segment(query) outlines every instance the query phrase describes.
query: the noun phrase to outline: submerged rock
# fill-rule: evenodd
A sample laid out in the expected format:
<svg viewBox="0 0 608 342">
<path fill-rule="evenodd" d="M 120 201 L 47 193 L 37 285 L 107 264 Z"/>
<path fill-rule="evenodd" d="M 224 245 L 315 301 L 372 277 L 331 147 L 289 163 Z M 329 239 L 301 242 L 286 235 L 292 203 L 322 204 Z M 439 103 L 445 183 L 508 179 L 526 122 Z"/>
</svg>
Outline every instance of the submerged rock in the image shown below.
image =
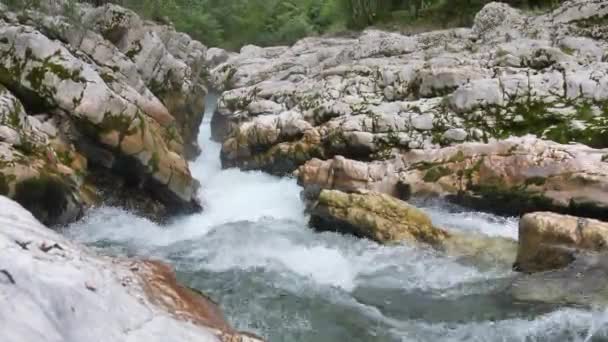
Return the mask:
<svg viewBox="0 0 608 342">
<path fill-rule="evenodd" d="M 38 223 L 32 215 L 7 197 L 0 196 L 0 295 L 3 299 L 0 308 L 0 319 L 3 323 L 3 341 L 11 342 L 34 341 L 201 341 L 229 341 L 252 342 L 262 340 L 251 335 L 240 333 L 230 327 L 218 306 L 206 297 L 177 283 L 169 266 L 157 261 L 114 258 L 100 256 L 88 249 L 73 243 Z"/>
<path fill-rule="evenodd" d="M 608 250 L 608 223 L 591 219 L 563 215 L 547 212 L 538 212 L 525 215 L 520 221 L 519 234 L 519 246 L 515 268 L 520 271 L 530 273 L 562 268 L 571 263 L 580 252 L 603 252 Z"/>
<path fill-rule="evenodd" d="M 510 238 L 485 235 L 481 233 L 449 230 L 449 238 L 445 239 L 442 244 L 436 247 L 440 251 L 465 263 L 471 264 L 477 267 L 494 269 L 497 267 L 510 267 L 516 258 L 518 245 L 516 241 Z"/>
<path fill-rule="evenodd" d="M 582 253 L 576 256 L 576 260 L 564 269 L 542 272 L 530 275 L 523 276 L 514 281 L 509 292 L 516 301 L 529 302 L 537 302 L 554 304 L 591 306 L 603 308 L 608 304 L 608 254 Z"/>
</svg>

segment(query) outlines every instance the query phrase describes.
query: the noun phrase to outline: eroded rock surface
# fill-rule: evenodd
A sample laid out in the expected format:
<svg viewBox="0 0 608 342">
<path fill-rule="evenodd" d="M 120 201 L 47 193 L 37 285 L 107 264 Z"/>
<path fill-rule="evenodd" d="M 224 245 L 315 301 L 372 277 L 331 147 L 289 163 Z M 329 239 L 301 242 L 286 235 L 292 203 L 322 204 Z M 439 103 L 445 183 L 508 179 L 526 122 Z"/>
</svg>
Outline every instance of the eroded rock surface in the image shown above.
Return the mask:
<svg viewBox="0 0 608 342">
<path fill-rule="evenodd" d="M 160 262 L 102 257 L 87 249 L 71 242 L 40 224 L 30 213 L 6 197 L 0 195 L 0 297 L 2 301 L 0 308 L 0 319 L 3 323 L 2 338 L 8 342 L 39 341 L 190 341 L 261 342 L 259 338 L 234 331 L 226 321 L 217 305 L 207 298 L 177 283 L 170 267 Z"/>
<path fill-rule="evenodd" d="M 86 195 L 83 173 L 87 166 L 86 160 L 59 132 L 56 127 L 61 124 L 61 118 L 51 118 L 45 115 L 31 116 L 27 114 L 20 100 L 0 84 L 0 195 L 14 197 L 42 221 L 47 224 L 60 224 L 75 220 L 80 216 L 89 200 Z"/>
</svg>

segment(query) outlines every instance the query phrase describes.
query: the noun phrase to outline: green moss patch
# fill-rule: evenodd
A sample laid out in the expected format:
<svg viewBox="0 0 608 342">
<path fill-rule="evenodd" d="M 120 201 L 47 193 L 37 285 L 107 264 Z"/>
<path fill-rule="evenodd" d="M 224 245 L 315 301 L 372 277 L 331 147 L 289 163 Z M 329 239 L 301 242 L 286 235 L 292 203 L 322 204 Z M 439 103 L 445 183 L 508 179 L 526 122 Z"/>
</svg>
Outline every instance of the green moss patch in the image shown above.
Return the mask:
<svg viewBox="0 0 608 342">
<path fill-rule="evenodd" d="M 453 172 L 449 169 L 443 166 L 437 166 L 430 168 L 425 174 L 423 178 L 424 182 L 435 182 L 442 178 L 443 177 L 448 175 L 452 173 Z"/>
<path fill-rule="evenodd" d="M 124 54 L 131 59 L 132 59 L 136 56 L 141 52 L 143 48 L 140 41 L 135 41 L 132 45 L 130 49 Z"/>
<path fill-rule="evenodd" d="M 129 134 L 129 128 L 133 120 L 134 119 L 125 115 L 115 115 L 109 112 L 105 112 L 103 120 L 99 126 L 101 130 L 101 132 L 106 133 L 112 131 L 116 131 L 121 133 L 122 135 Z"/>
<path fill-rule="evenodd" d="M 510 136 L 521 136 L 532 134 L 542 138 L 564 144 L 575 142 L 581 143 L 596 148 L 603 148 L 608 147 L 608 108 L 606 102 L 599 102 L 582 99 L 575 100 L 565 99 L 549 104 L 529 99 L 528 101 L 521 103 L 513 101 L 503 107 L 495 106 L 488 106 L 482 116 L 470 114 L 465 121 L 465 128 L 479 128 L 490 136 L 500 139 L 504 139 Z M 570 114 L 559 114 L 553 108 L 567 107 L 573 112 Z M 572 125 L 575 120 L 583 124 L 577 129 Z M 594 108 L 599 108 L 601 113 L 594 113 Z"/>
<path fill-rule="evenodd" d="M 546 179 L 545 177 L 541 177 L 535 176 L 537 177 L 533 177 L 526 179 L 525 184 L 527 186 L 531 185 L 540 186 L 544 185 L 546 183 Z"/>
<path fill-rule="evenodd" d="M 156 173 L 160 168 L 160 159 L 159 155 L 157 151 L 152 152 L 152 156 L 148 164 L 148 167 L 151 173 Z"/>
</svg>

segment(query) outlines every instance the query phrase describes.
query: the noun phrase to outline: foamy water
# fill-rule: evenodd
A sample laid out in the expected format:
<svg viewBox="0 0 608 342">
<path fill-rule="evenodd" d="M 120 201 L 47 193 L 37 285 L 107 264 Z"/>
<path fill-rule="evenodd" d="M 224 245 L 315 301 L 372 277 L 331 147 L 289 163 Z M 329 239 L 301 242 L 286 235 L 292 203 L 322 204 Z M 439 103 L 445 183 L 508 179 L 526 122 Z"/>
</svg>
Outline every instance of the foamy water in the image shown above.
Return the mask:
<svg viewBox="0 0 608 342">
<path fill-rule="evenodd" d="M 116 208 L 102 208 L 92 211 L 81 221 L 66 229 L 66 233 L 75 239 L 101 248 L 107 253 L 159 258 L 174 264 L 182 281 L 205 292 L 221 304 L 232 322 L 240 329 L 256 332 L 272 341 L 584 341 L 599 341 L 608 338 L 606 314 L 579 309 L 516 305 L 504 294 L 504 287 L 514 275 L 507 264 L 481 268 L 427 249 L 410 246 L 382 246 L 370 241 L 332 233 L 316 233 L 309 229 L 299 194 L 301 190 L 293 179 L 273 177 L 259 172 L 244 172 L 235 169 L 221 170 L 219 159 L 220 145 L 210 141 L 209 123 L 213 106 L 208 105 L 209 111 L 201 128 L 200 142 L 204 150 L 202 156 L 191 164 L 193 173 L 202 183 L 201 197 L 205 207 L 204 213 L 189 216 L 163 227 Z M 440 203 L 422 203 L 437 225 L 453 229 L 511 238 L 517 238 L 517 220 L 463 210 Z"/>
</svg>

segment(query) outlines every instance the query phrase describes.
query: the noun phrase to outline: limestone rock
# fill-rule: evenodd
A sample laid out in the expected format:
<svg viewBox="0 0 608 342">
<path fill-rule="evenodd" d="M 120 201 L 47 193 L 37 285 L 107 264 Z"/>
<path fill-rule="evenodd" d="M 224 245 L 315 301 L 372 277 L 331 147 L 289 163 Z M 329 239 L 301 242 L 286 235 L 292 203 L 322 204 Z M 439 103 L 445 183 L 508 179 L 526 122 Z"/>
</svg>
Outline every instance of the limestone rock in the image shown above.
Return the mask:
<svg viewBox="0 0 608 342">
<path fill-rule="evenodd" d="M 527 136 L 486 143 L 475 143 L 471 142 L 433 150 L 413 150 L 384 161 L 363 162 L 337 157 L 327 161 L 311 160 L 298 169 L 298 177 L 301 185 L 352 191 L 359 189 L 375 190 L 402 198 L 412 195 L 445 197 L 479 209 L 512 215 L 535 211 L 550 210 L 588 217 L 607 218 L 608 164 L 601 159 L 607 150 L 593 149 L 583 145 L 563 145 Z"/>
<path fill-rule="evenodd" d="M 602 252 L 608 250 L 608 223 L 591 219 L 563 215 L 547 212 L 538 212 L 525 215 L 520 221 L 519 236 L 519 245 L 516 266 L 518 270 L 529 273 L 561 268 L 566 266 L 575 259 L 576 254 L 582 252 Z"/>
<path fill-rule="evenodd" d="M 227 61 L 230 56 L 228 52 L 225 50 L 217 48 L 209 48 L 206 53 L 205 58 L 206 63 L 211 67 L 215 67 L 216 66 Z"/>
<path fill-rule="evenodd" d="M 457 231 L 448 231 L 433 225 L 429 217 L 421 210 L 394 197 L 381 193 L 363 190 L 349 193 L 336 190 L 319 189 L 315 191 L 309 188 L 303 193 L 311 216 L 310 225 L 317 230 L 326 231 L 336 231 L 370 239 L 383 244 L 408 243 L 433 248 L 465 262 L 472 262 L 478 265 L 494 267 L 498 264 L 510 266 L 515 258 L 518 244 L 512 239 L 492 237 L 473 233 Z"/>
<path fill-rule="evenodd" d="M 498 265 L 505 267 L 511 266 L 517 254 L 518 242 L 510 238 L 491 236 L 478 233 L 459 231 L 449 231 L 449 237 L 436 247 L 440 251 L 463 262 L 473 264 L 479 267 L 495 268 Z"/>
<path fill-rule="evenodd" d="M 486 39 L 496 36 L 503 35 L 501 36 L 508 35 L 512 38 L 517 38 L 521 33 L 517 31 L 522 30 L 526 20 L 524 15 L 518 10 L 512 8 L 506 4 L 498 2 L 491 2 L 485 6 L 476 16 L 474 20 L 473 32 L 483 38 Z"/>
<path fill-rule="evenodd" d="M 398 198 L 407 199 L 410 195 L 406 188 L 398 188 L 398 176 L 397 169 L 393 164 L 380 162 L 376 162 L 368 163 L 347 159 L 341 156 L 337 156 L 332 159 L 325 161 L 316 158 L 311 160 L 299 168 L 298 173 L 298 183 L 304 187 L 315 186 L 324 189 L 333 189 L 348 192 L 354 192 L 358 190 L 368 190 L 388 194 Z"/>
<path fill-rule="evenodd" d="M 322 190 L 311 211 L 311 223 L 315 228 L 323 230 L 332 230 L 351 233 L 355 235 L 368 238 L 383 243 L 392 243 L 406 241 L 415 242 L 417 241 L 434 245 L 439 243 L 448 236 L 446 232 L 433 226 L 429 217 L 418 209 L 404 202 L 385 194 L 364 192 L 360 193 L 345 193 L 335 190 Z"/>
<path fill-rule="evenodd" d="M 28 178 L 37 178 L 51 174 L 74 193 L 70 201 L 74 206 L 72 220 L 89 202 L 80 190 L 85 182 L 96 181 L 88 172 L 107 168 L 114 177 L 128 179 L 131 189 L 137 189 L 167 209 L 160 215 L 200 209 L 196 195 L 198 183 L 192 179 L 185 157 L 188 141 L 194 141 L 203 112 L 205 57 L 207 48 L 172 29 L 143 22 L 135 13 L 114 5 L 95 8 L 83 4 L 76 7 L 87 26 L 74 25 L 63 17 L 28 10 L 14 20 L 0 21 L 0 82 L 33 113 L 12 110 L 10 104 L 2 106 L 15 113 L 1 124 L 0 135 L 11 151 L 4 154 L 12 156 L 0 168 L 11 167 L 4 173 L 13 175 L 14 158 L 26 159 L 36 171 Z M 56 222 L 45 214 L 35 212 L 48 225 Z M 73 162 L 85 158 L 91 162 L 73 166 Z M 31 114 L 40 113 L 46 118 L 42 123 Z M 141 50 L 128 51 L 139 42 Z M 59 164 L 55 159 L 67 159 Z M 15 120 L 21 122 L 16 129 Z M 191 115 L 186 118 L 177 114 Z"/>
<path fill-rule="evenodd" d="M 83 211 L 86 201 L 80 189 L 83 182 L 82 172 L 86 167 L 86 160 L 69 144 L 56 133 L 45 129 L 45 125 L 35 117 L 27 115 L 21 102 L 11 93 L 7 89 L 0 85 L 0 194 L 14 198 L 34 214 L 39 219 L 47 224 L 64 224 L 79 218 Z"/>
<path fill-rule="evenodd" d="M 198 148 L 196 139 L 204 111 L 204 98 L 207 92 L 203 77 L 206 72 L 206 57 L 207 49 L 201 44 L 191 39 L 186 34 L 175 32 L 172 28 L 150 24 L 143 21 L 133 12 L 116 5 L 109 4 L 88 11 L 83 20 L 88 25 L 117 47 L 120 51 L 134 63 L 139 73 L 149 89 L 160 99 L 177 121 L 179 131 L 187 145 L 186 150 L 189 156 L 196 156 Z"/>
<path fill-rule="evenodd" d="M 281 175 L 289 173 L 311 158 L 330 158 L 337 155 L 362 161 L 391 159 L 397 153 L 415 149 L 429 149 L 457 144 L 466 141 L 486 141 L 530 134 L 564 144 L 579 142 L 595 148 L 608 147 L 605 134 L 607 126 L 608 77 L 606 59 L 608 45 L 604 28 L 605 4 L 600 0 L 574 0 L 564 2 L 552 12 L 530 16 L 499 1 L 487 4 L 476 17 L 472 29 L 456 29 L 409 35 L 368 30 L 353 38 L 305 38 L 290 47 L 266 48 L 247 46 L 212 69 L 210 79 L 214 87 L 223 91 L 214 120 L 222 130 L 213 136 L 224 143 L 223 166 L 267 170 Z M 282 133 L 284 128 L 252 130 L 260 115 L 279 117 L 284 110 L 294 113 L 316 131 L 317 142 L 297 158 L 276 157 L 278 151 L 295 151 L 294 146 L 304 144 L 291 135 Z M 243 146 L 243 135 L 256 137 Z M 277 121 L 265 117 L 267 123 Z"/>
<path fill-rule="evenodd" d="M 6 197 L 0 196 L 0 265 L 0 295 L 3 299 L 3 304 L 0 308 L 0 319 L 3 323 L 3 340 L 8 342 L 45 340 L 50 341 L 80 340 L 93 341 L 184 341 L 188 340 L 207 341 L 227 341 L 258 342 L 263 340 L 247 334 L 238 332 L 230 327 L 217 305 L 207 298 L 177 283 L 174 275 L 169 266 L 157 261 L 112 258 L 100 256 L 87 248 L 73 243 L 38 223 L 30 213 Z"/>
</svg>

